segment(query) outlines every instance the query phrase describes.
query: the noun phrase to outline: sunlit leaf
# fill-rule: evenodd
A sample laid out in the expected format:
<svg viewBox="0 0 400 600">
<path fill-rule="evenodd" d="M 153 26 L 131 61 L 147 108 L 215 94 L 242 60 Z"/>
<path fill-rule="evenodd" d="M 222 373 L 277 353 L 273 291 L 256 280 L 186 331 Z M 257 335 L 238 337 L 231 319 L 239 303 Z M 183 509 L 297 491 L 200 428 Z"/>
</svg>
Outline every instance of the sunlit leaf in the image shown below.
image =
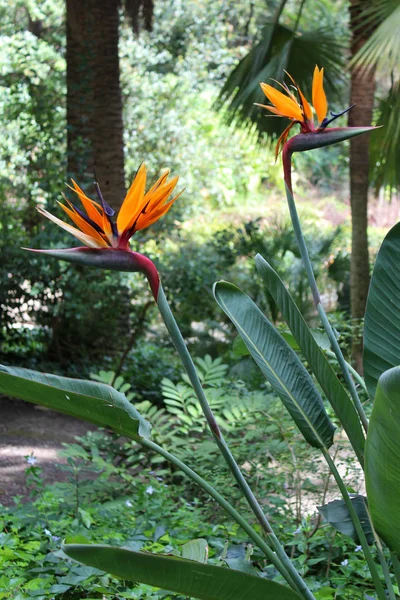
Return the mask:
<svg viewBox="0 0 400 600">
<path fill-rule="evenodd" d="M 75 379 L 37 372 L 32 370 L 8 367 L 0 365 L 0 393 L 47 407 L 52 409 L 98 425 L 111 428 L 118 433 L 132 438 L 149 436 L 150 426 L 140 415 L 124 395 L 108 385 L 96 382 Z"/>
</svg>

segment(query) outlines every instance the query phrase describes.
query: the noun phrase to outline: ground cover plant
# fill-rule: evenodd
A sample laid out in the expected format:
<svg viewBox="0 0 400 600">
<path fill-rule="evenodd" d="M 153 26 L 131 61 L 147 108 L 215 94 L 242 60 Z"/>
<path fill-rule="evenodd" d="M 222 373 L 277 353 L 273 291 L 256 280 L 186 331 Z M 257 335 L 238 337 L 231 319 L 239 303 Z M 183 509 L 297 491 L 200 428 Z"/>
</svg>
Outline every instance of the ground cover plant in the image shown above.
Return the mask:
<svg viewBox="0 0 400 600">
<path fill-rule="evenodd" d="M 398 423 L 399 358 L 397 345 L 399 318 L 398 270 L 399 226 L 395 226 L 385 239 L 376 262 L 365 319 L 364 354 L 365 381 L 357 375 L 357 383 L 375 403 L 368 421 L 361 397 L 323 307 L 296 208 L 291 181 L 291 154 L 330 145 L 367 132 L 372 128 L 329 127 L 340 114 L 327 118 L 327 103 L 323 86 L 323 69 L 315 68 L 313 79 L 313 104 L 318 120 L 315 126 L 312 108 L 292 78 L 296 95 L 284 84 L 284 94 L 267 84 L 262 86 L 270 104 L 265 107 L 274 114 L 292 120 L 277 143 L 277 155 L 282 150 L 286 193 L 295 236 L 312 294 L 315 308 L 325 332 L 343 379 L 338 378 L 278 274 L 260 254 L 256 258 L 257 271 L 284 318 L 307 365 L 307 369 L 286 339 L 246 294 L 235 285 L 222 281 L 214 285 L 214 298 L 236 328 L 245 348 L 289 413 L 305 442 L 322 454 L 343 498 L 320 507 L 320 512 L 331 525 L 354 540 L 363 554 L 362 566 L 356 557 L 357 572 L 363 577 L 368 568 L 368 594 L 381 599 L 397 597 L 399 568 L 397 471 L 399 447 L 395 442 Z M 142 164 L 114 222 L 114 212 L 95 185 L 98 201 L 93 201 L 74 183 L 75 191 L 86 211 L 86 215 L 71 202 L 63 207 L 77 227 L 72 227 L 41 208 L 41 213 L 77 237 L 86 247 L 34 251 L 84 266 L 145 274 L 157 307 L 186 372 L 186 387 L 163 381 L 166 410 L 179 418 L 178 432 L 196 437 L 201 407 L 213 439 L 252 515 L 227 499 L 219 481 L 211 482 L 190 467 L 185 455 L 179 457 L 179 444 L 175 439 L 175 453 L 150 439 L 150 424 L 120 390 L 100 382 L 78 380 L 12 367 L 1 367 L 0 389 L 9 395 L 35 402 L 107 427 L 161 456 L 209 495 L 227 512 L 267 562 L 266 572 L 258 573 L 242 562 L 231 564 L 229 569 L 208 562 L 205 543 L 197 539 L 182 556 L 110 544 L 93 544 L 83 540 L 67 540 L 61 551 L 87 567 L 108 573 L 124 581 L 138 581 L 188 596 L 207 599 L 246 598 L 251 588 L 252 597 L 309 598 L 335 597 L 338 588 L 335 580 L 326 586 L 309 575 L 309 568 L 320 562 L 320 556 L 311 559 L 307 541 L 298 565 L 275 526 L 275 510 L 265 513 L 225 438 L 229 439 L 232 414 L 242 426 L 248 407 L 241 402 L 228 404 L 223 395 L 210 392 L 224 373 L 223 365 L 204 362 L 196 368 L 170 308 L 156 266 L 146 255 L 129 250 L 128 239 L 170 210 L 177 197 L 170 198 L 178 180 L 166 173 L 146 192 L 146 168 Z M 337 427 L 343 428 L 361 468 L 365 468 L 367 497 L 348 491 L 330 450 Z M 87 510 L 77 508 L 77 519 L 89 523 Z M 302 132 L 288 139 L 289 129 L 299 123 Z M 162 436 L 164 415 L 157 415 Z M 340 565 L 346 569 L 350 561 L 346 557 Z M 323 397 L 331 404 L 328 413 Z"/>
</svg>

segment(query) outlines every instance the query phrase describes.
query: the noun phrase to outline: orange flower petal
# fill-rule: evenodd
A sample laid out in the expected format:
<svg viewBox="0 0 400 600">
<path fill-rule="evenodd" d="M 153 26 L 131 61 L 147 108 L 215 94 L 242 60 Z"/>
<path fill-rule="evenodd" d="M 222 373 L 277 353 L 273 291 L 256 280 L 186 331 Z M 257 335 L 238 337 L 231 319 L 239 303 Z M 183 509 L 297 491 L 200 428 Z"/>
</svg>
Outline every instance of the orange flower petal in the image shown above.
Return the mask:
<svg viewBox="0 0 400 600">
<path fill-rule="evenodd" d="M 145 194 L 144 201 L 145 207 L 147 204 L 148 208 L 146 210 L 147 214 L 148 213 L 161 203 L 167 199 L 175 188 L 180 177 L 176 176 L 171 181 L 166 184 L 160 186 L 156 189 L 154 191 L 150 191 Z"/>
<path fill-rule="evenodd" d="M 316 112 L 319 124 L 323 121 L 327 114 L 328 106 L 326 97 L 323 86 L 323 80 L 324 68 L 319 69 L 317 65 L 314 70 L 313 78 L 312 91 L 312 103 Z"/>
<path fill-rule="evenodd" d="M 146 194 L 146 196 L 151 193 L 155 191 L 158 188 L 165 183 L 167 178 L 168 178 L 170 172 L 168 168 L 165 172 L 148 191 Z"/>
<path fill-rule="evenodd" d="M 144 201 L 144 197 L 146 181 L 146 166 L 142 163 L 131 185 L 120 209 L 117 219 L 117 227 L 119 234 L 130 228 L 143 208 L 145 203 Z"/>
<path fill-rule="evenodd" d="M 62 228 L 70 233 L 87 246 L 95 248 L 104 247 L 99 244 L 98 240 L 82 232 L 78 229 L 69 225 L 53 215 L 41 207 L 38 207 L 37 210 L 43 215 L 58 225 Z"/>
<path fill-rule="evenodd" d="M 102 208 L 99 204 L 88 197 L 74 180 L 72 178 L 73 187 L 68 185 L 69 188 L 77 194 L 87 214 L 91 220 L 101 227 L 103 223 Z"/>
<path fill-rule="evenodd" d="M 282 115 L 280 111 L 279 111 L 274 107 L 269 105 L 265 105 L 257 103 L 254 104 L 257 106 L 259 106 L 268 110 L 274 114 L 274 115 L 282 117 L 286 115 Z"/>
<path fill-rule="evenodd" d="M 296 88 L 301 100 L 302 108 L 303 106 L 304 116 L 305 116 L 307 120 L 312 120 L 313 118 L 312 110 L 310 105 L 302 92 L 300 88 L 292 76 L 285 70 L 286 75 L 290 78 Z"/>
<path fill-rule="evenodd" d="M 277 110 L 283 116 L 294 119 L 303 123 L 304 119 L 301 108 L 292 98 L 287 96 L 278 90 L 271 86 L 264 83 L 260 83 L 261 87 L 264 93 Z"/>
<path fill-rule="evenodd" d="M 184 190 L 183 190 L 178 194 L 170 201 L 159 208 L 148 213 L 139 216 L 136 227 L 136 230 L 141 230 L 147 228 L 155 222 L 161 217 L 168 212 L 178 197 L 182 194 Z"/>
<path fill-rule="evenodd" d="M 83 233 L 88 235 L 97 240 L 99 246 L 104 247 L 110 246 L 107 242 L 99 232 L 93 227 L 89 224 L 77 213 L 66 206 L 59 202 L 58 203 L 61 207 L 71 219 L 78 227 Z"/>
<path fill-rule="evenodd" d="M 312 110 L 310 105 L 304 96 L 300 88 L 297 88 L 299 93 L 304 110 L 304 114 L 307 120 L 311 121 L 313 119 L 313 115 Z"/>
</svg>

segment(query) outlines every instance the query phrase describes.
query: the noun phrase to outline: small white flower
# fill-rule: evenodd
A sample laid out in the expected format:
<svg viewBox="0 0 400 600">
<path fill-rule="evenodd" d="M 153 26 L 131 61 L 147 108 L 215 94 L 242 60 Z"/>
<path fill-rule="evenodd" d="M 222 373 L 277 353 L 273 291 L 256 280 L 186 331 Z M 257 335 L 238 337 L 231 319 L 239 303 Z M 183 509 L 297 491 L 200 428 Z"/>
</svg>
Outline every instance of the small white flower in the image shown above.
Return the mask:
<svg viewBox="0 0 400 600">
<path fill-rule="evenodd" d="M 134 505 L 128 500 L 126 500 L 125 505 L 130 508 L 131 507 Z"/>
<path fill-rule="evenodd" d="M 348 564 L 348 559 L 344 559 L 341 563 L 342 566 L 347 566 Z"/>
<path fill-rule="evenodd" d="M 296 535 L 300 533 L 302 528 L 301 527 L 300 525 L 293 533 L 293 535 Z"/>
<path fill-rule="evenodd" d="M 361 545 L 357 545 L 355 548 L 355 552 L 362 551 L 362 547 Z"/>
<path fill-rule="evenodd" d="M 49 536 L 51 537 L 52 535 L 50 531 L 46 528 L 44 528 L 44 533 Z"/>
<path fill-rule="evenodd" d="M 37 460 L 37 458 L 32 454 L 26 458 L 26 462 L 32 466 L 36 464 Z"/>
<path fill-rule="evenodd" d="M 154 492 L 154 490 L 152 486 L 151 485 L 147 487 L 145 491 L 146 491 L 147 494 L 152 495 Z"/>
</svg>

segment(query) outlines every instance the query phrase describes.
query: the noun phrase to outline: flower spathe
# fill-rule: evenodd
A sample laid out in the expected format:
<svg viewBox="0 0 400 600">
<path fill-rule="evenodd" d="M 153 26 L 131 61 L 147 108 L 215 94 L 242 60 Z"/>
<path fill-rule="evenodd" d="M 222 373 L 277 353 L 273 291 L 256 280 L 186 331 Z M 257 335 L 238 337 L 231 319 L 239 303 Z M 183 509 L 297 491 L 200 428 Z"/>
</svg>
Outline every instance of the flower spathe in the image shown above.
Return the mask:
<svg viewBox="0 0 400 600">
<path fill-rule="evenodd" d="M 70 189 L 76 193 L 85 211 L 76 206 L 64 196 L 67 205 L 58 202 L 62 208 L 77 227 L 71 225 L 54 216 L 42 207 L 38 207 L 39 212 L 73 235 L 87 246 L 93 248 L 117 248 L 125 250 L 129 250 L 129 241 L 136 231 L 147 228 L 161 217 L 166 214 L 180 194 L 178 194 L 170 200 L 169 199 L 178 181 L 178 176 L 168 181 L 169 170 L 165 172 L 149 190 L 145 192 L 147 174 L 145 165 L 142 163 L 129 189 L 120 209 L 115 222 L 111 219 L 116 212 L 105 202 L 97 183 L 94 184 L 99 201 L 91 200 L 73 179 Z"/>
<path fill-rule="evenodd" d="M 155 265 L 148 257 L 130 250 L 129 241 L 135 232 L 149 227 L 169 210 L 182 191 L 169 200 L 178 180 L 177 176 L 168 181 L 169 170 L 163 174 L 146 193 L 146 168 L 143 163 L 137 173 L 120 209 L 115 221 L 113 219 L 115 212 L 105 201 L 97 183 L 94 184 L 99 201 L 91 200 L 73 179 L 71 190 L 75 192 L 80 200 L 84 210 L 76 206 L 64 196 L 66 204 L 58 203 L 76 226 L 71 225 L 54 216 L 42 207 L 38 207 L 39 212 L 73 235 L 85 245 L 84 247 L 48 250 L 32 250 L 40 253 L 70 262 L 105 269 L 122 271 L 141 272 L 146 275 L 156 302 L 159 286 L 159 276 Z"/>
</svg>

